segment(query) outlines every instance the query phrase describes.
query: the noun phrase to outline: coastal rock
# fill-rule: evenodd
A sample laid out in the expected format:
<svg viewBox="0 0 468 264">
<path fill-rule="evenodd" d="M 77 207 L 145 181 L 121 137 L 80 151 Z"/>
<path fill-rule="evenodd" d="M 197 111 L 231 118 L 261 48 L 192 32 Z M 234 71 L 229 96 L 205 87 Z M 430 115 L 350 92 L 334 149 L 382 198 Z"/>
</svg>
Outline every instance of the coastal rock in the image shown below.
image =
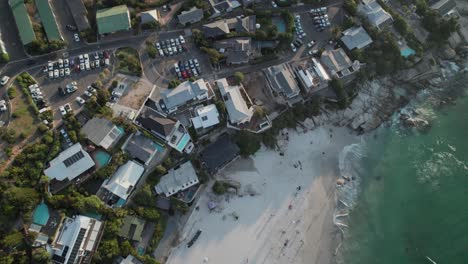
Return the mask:
<svg viewBox="0 0 468 264">
<path fill-rule="evenodd" d="M 411 117 L 404 120 L 404 122 L 407 126 L 414 127 L 419 128 L 417 129 L 422 129 L 427 128 L 430 124 L 428 121 L 421 118 L 415 117 Z"/>
<path fill-rule="evenodd" d="M 456 51 L 449 46 L 448 45 L 444 45 L 439 52 L 439 56 L 443 59 L 447 60 L 451 60 L 455 59 L 457 55 Z"/>
</svg>

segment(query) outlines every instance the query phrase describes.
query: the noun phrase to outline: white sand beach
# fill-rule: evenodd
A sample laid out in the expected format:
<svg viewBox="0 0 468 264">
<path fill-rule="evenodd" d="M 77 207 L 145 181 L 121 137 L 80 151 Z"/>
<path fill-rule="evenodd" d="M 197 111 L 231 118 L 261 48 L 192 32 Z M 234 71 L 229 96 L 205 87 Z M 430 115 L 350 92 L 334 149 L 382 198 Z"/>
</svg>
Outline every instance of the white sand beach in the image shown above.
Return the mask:
<svg viewBox="0 0 468 264">
<path fill-rule="evenodd" d="M 288 130 L 288 143 L 284 148 L 284 157 L 275 151 L 262 148 L 256 155 L 250 158 L 236 160 L 221 172 L 220 179 L 229 179 L 240 182 L 242 186 L 239 195 L 232 194 L 219 197 L 213 194 L 210 188 L 206 188 L 198 201 L 199 210 L 194 210 L 182 232 L 180 244 L 173 249 L 166 263 L 175 264 L 197 263 L 236 264 L 252 263 L 259 264 L 316 263 L 325 264 L 330 263 L 334 250 L 333 239 L 337 231 L 333 225 L 333 213 L 335 206 L 335 182 L 338 174 L 338 157 L 344 146 L 357 142 L 359 137 L 345 128 L 323 126 L 306 133 L 300 133 Z M 187 248 L 187 243 L 199 229 L 203 231 L 191 248 Z M 219 204 L 218 208 L 210 212 L 206 204 L 211 200 L 217 200 Z M 257 194 L 251 196 L 252 192 Z M 234 216 L 238 216 L 237 221 Z"/>
</svg>

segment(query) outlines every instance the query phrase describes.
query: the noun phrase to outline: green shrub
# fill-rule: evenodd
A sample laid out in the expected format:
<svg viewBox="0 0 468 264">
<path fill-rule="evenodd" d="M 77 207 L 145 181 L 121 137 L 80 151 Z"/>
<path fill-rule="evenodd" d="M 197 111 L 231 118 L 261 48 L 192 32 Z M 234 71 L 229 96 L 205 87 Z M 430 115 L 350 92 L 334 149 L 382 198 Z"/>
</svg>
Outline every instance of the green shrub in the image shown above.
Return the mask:
<svg viewBox="0 0 468 264">
<path fill-rule="evenodd" d="M 215 181 L 215 182 L 212 187 L 213 192 L 218 195 L 222 195 L 226 192 L 226 188 L 224 184 L 218 181 Z"/>
<path fill-rule="evenodd" d="M 8 96 L 10 99 L 14 99 L 17 95 L 16 87 L 13 86 L 9 88 L 7 94 L 8 92 Z"/>
</svg>

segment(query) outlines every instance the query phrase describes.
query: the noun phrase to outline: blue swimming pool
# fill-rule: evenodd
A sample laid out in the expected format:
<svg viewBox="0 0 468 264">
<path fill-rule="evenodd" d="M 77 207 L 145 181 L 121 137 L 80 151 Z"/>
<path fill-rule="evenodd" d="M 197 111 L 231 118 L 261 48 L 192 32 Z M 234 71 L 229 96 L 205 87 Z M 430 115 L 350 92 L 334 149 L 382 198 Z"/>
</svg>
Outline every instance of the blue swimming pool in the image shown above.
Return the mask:
<svg viewBox="0 0 468 264">
<path fill-rule="evenodd" d="M 33 223 L 44 226 L 45 225 L 46 225 L 50 216 L 48 207 L 43 201 L 42 203 L 38 205 L 34 211 L 33 216 Z"/>
<path fill-rule="evenodd" d="M 161 152 L 160 153 L 164 152 L 165 148 L 165 147 L 158 143 L 154 142 L 153 144 L 157 151 L 157 152 Z"/>
<path fill-rule="evenodd" d="M 93 155 L 95 160 L 97 164 L 96 165 L 97 168 L 100 168 L 106 165 L 110 162 L 110 158 L 111 158 L 110 154 L 105 151 L 101 150 L 98 150 L 93 153 Z"/>
<path fill-rule="evenodd" d="M 279 33 L 283 33 L 286 32 L 286 24 L 283 18 L 282 18 L 278 16 L 274 16 L 272 19 L 272 24 L 276 26 L 278 30 Z"/>
<path fill-rule="evenodd" d="M 177 145 L 177 150 L 182 151 L 185 147 L 190 139 L 190 138 L 189 134 L 184 134 L 183 138 L 181 139 Z"/>
<path fill-rule="evenodd" d="M 401 49 L 401 56 L 402 56 L 406 58 L 412 55 L 416 54 L 416 52 L 412 49 L 409 47 L 404 47 L 406 48 Z"/>
</svg>

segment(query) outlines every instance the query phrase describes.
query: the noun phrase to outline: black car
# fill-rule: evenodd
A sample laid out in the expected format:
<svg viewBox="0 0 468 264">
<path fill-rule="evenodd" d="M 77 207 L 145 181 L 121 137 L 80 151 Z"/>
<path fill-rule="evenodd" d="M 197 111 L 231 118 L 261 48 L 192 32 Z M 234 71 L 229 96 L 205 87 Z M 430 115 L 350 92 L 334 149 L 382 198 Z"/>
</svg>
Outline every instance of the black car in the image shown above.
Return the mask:
<svg viewBox="0 0 468 264">
<path fill-rule="evenodd" d="M 66 25 L 66 28 L 71 31 L 76 31 L 77 29 L 75 26 L 71 25 Z"/>
</svg>

